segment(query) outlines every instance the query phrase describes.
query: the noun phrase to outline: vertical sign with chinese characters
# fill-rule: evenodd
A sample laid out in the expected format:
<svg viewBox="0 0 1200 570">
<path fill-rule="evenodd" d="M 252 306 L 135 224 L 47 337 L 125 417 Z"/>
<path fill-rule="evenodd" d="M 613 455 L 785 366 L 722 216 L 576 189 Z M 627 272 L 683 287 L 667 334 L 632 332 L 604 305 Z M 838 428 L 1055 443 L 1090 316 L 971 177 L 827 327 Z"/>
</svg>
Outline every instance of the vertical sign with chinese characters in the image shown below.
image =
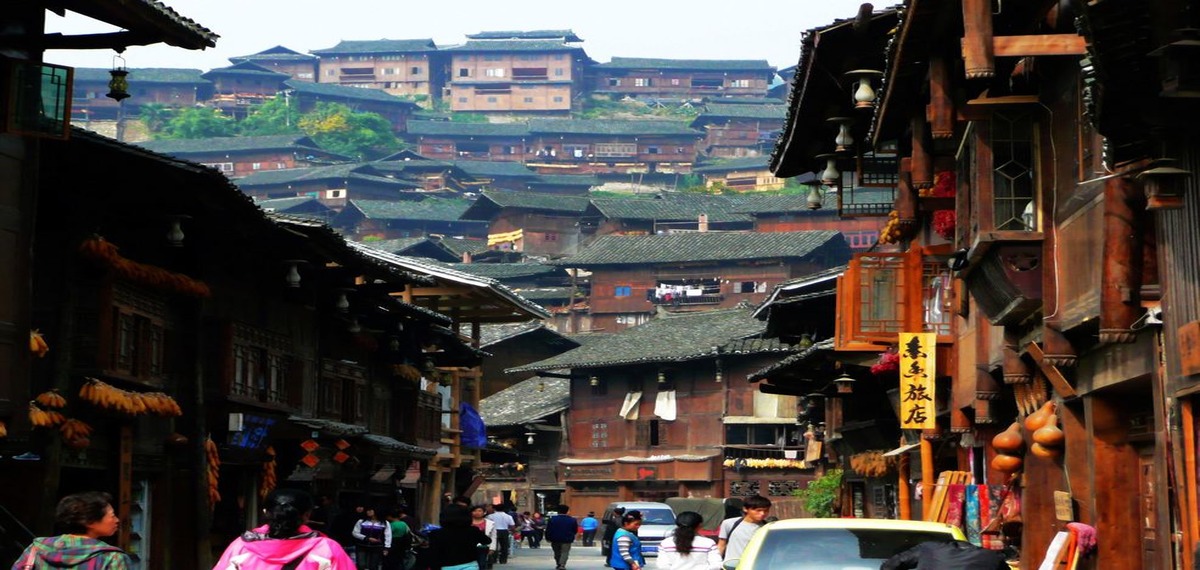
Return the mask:
<svg viewBox="0 0 1200 570">
<path fill-rule="evenodd" d="M 900 333 L 900 417 L 902 429 L 927 429 L 936 428 L 935 384 L 936 358 L 936 333 Z"/>
</svg>

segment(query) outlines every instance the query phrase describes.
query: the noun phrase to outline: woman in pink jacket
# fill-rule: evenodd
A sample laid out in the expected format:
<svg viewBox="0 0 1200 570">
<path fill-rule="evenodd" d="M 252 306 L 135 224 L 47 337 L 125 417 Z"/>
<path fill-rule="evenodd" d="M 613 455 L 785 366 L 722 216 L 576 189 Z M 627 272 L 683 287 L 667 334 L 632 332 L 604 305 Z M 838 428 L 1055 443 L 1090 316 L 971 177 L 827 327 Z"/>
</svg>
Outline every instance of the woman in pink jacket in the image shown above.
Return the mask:
<svg viewBox="0 0 1200 570">
<path fill-rule="evenodd" d="M 283 489 L 274 492 L 268 497 L 265 506 L 270 520 L 269 524 L 246 532 L 231 543 L 215 566 L 213 570 L 355 570 L 355 565 L 337 542 L 310 528 L 305 524 L 313 508 L 312 497 L 301 490 Z"/>
</svg>

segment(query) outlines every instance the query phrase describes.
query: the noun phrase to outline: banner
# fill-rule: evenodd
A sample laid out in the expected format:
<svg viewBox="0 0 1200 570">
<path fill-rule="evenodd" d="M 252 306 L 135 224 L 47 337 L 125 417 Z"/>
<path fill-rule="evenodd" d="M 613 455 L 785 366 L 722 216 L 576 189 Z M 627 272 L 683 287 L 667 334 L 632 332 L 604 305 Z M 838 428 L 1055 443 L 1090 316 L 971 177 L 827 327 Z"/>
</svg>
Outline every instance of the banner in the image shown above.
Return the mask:
<svg viewBox="0 0 1200 570">
<path fill-rule="evenodd" d="M 513 242 L 523 239 L 523 229 L 519 229 L 513 231 L 496 234 L 488 234 L 488 247 L 498 244 Z"/>
<path fill-rule="evenodd" d="M 935 381 L 936 371 L 936 333 L 900 333 L 900 420 L 902 429 L 931 429 L 936 427 Z"/>
</svg>

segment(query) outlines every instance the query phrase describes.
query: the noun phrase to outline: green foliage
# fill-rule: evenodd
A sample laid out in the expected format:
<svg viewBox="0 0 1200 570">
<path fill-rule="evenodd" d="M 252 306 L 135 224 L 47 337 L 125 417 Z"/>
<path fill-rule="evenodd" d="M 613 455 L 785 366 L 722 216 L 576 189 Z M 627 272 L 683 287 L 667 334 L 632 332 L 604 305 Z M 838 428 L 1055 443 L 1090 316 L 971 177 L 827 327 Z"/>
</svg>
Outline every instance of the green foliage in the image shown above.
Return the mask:
<svg viewBox="0 0 1200 570">
<path fill-rule="evenodd" d="M 651 105 L 635 100 L 613 100 L 609 98 L 597 96 L 585 99 L 582 104 L 582 108 L 578 114 L 578 118 L 585 119 L 653 119 L 689 121 L 699 114 L 699 110 L 689 105 Z"/>
<path fill-rule="evenodd" d="M 147 103 L 139 107 L 139 119 L 151 133 L 158 133 L 163 129 L 172 116 L 173 111 L 164 104 L 160 103 Z"/>
<path fill-rule="evenodd" d="M 301 132 L 298 124 L 301 114 L 298 110 L 296 102 L 281 95 L 276 95 L 273 99 L 251 107 L 246 118 L 240 122 L 240 133 L 244 136 L 276 135 L 297 133 Z"/>
<path fill-rule="evenodd" d="M 233 118 L 224 115 L 219 109 L 203 107 L 180 108 L 165 124 L 159 133 L 159 138 L 172 139 L 189 139 L 233 136 L 237 134 L 237 125 Z"/>
<path fill-rule="evenodd" d="M 792 494 L 801 499 L 805 509 L 810 516 L 818 518 L 831 518 L 838 515 L 835 509 L 840 493 L 843 471 L 839 469 L 831 469 L 821 476 L 809 482 L 806 489 L 797 489 Z"/>
<path fill-rule="evenodd" d="M 402 147 L 400 142 L 394 135 L 391 124 L 383 117 L 375 113 L 357 112 L 342 104 L 322 102 L 314 110 L 301 117 L 298 124 L 301 130 L 312 138 L 319 146 L 330 151 L 363 159 L 371 159 L 381 157 Z"/>
<path fill-rule="evenodd" d="M 484 115 L 476 113 L 457 112 L 457 113 L 449 113 L 449 121 L 457 123 L 486 123 L 490 120 Z"/>
</svg>

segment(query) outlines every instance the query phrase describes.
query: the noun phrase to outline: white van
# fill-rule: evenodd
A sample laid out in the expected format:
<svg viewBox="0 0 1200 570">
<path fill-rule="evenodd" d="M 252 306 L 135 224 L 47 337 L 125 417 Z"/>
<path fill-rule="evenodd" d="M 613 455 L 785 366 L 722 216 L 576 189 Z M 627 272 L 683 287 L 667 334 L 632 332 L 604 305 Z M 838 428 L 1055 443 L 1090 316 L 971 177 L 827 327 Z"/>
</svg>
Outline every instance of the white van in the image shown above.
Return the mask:
<svg viewBox="0 0 1200 570">
<path fill-rule="evenodd" d="M 604 513 L 602 521 L 610 520 L 613 516 L 614 509 L 620 507 L 625 509 L 625 513 L 636 510 L 642 514 L 643 522 L 637 533 L 642 545 L 642 551 L 644 556 L 657 556 L 659 545 L 663 539 L 671 534 L 675 527 L 675 515 L 669 504 L 658 502 L 614 502 L 609 504 Z M 611 545 L 602 541 L 601 552 L 605 559 L 609 556 Z"/>
</svg>

